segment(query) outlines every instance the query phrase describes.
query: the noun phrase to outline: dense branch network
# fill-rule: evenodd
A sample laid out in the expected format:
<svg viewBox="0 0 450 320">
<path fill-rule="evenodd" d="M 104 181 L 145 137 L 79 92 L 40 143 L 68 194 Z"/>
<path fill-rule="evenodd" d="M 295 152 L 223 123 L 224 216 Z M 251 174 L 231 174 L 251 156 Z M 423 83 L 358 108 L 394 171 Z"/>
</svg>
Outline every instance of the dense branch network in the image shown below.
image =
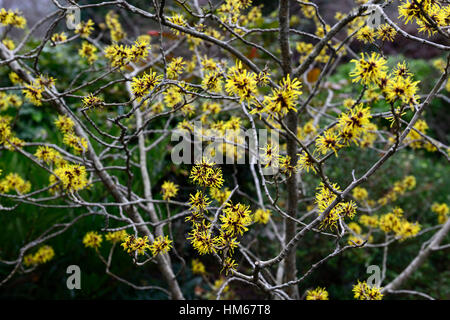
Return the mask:
<svg viewBox="0 0 450 320">
<path fill-rule="evenodd" d="M 15 152 L 50 177 L 47 185 L 33 185 L 10 168 L 0 173 L 0 198 L 11 205 L 0 205 L 0 211 L 11 213 L 22 205 L 86 211 L 62 223 L 56 223 L 38 237 L 21 247 L 16 257 L 0 262 L 12 266 L 0 286 L 19 273 L 27 273 L 52 259 L 55 253 L 45 242 L 62 234 L 81 220 L 94 215 L 104 217 L 104 228 L 85 234 L 83 244 L 95 251 L 111 277 L 137 290 L 159 290 L 172 299 L 184 299 L 180 274 L 188 266 L 174 235 L 179 227 L 187 242 L 199 256 L 210 255 L 215 261 L 220 276 L 213 284 L 199 259 L 192 260 L 192 272 L 201 276 L 215 293 L 208 297 L 219 299 L 230 293 L 228 286 L 234 281 L 249 284 L 274 299 L 300 299 L 299 288 L 307 277 L 328 261 L 348 250 L 383 249 L 382 278 L 374 287 L 359 281 L 352 287 L 356 299 L 380 299 L 385 294 L 411 294 L 431 299 L 427 293 L 398 289 L 432 251 L 448 249 L 448 245 L 441 245 L 450 228 L 447 204 L 434 203 L 430 209 L 439 215 L 439 225 L 425 229 L 393 203 L 416 187 L 416 178 L 410 174 L 395 183 L 387 193 L 375 201 L 362 185 L 379 171 L 387 161 L 405 149 L 437 151 L 447 164 L 449 157 L 449 147 L 428 134 L 423 114 L 435 98 L 448 102 L 449 42 L 450 6 L 443 1 L 407 0 L 394 5 L 391 1 L 358 1 L 348 13 L 336 13 L 335 21 L 327 21 L 315 2 L 281 0 L 270 28 L 264 27 L 262 7 L 253 5 L 250 0 L 200 1 L 176 1 L 177 10 L 163 1 L 154 0 L 152 8 L 140 8 L 125 0 L 69 5 L 52 0 L 56 10 L 29 27 L 20 12 L 4 9 L 0 10 L 0 22 L 3 26 L 0 48 L 0 66 L 8 71 L 10 83 L 0 88 L 0 153 Z M 199 157 L 190 166 L 188 180 L 194 191 L 185 199 L 179 197 L 180 186 L 172 181 L 152 181 L 150 165 L 158 147 L 178 131 L 195 148 L 216 144 L 215 153 L 222 153 L 237 163 L 247 157 L 250 163 L 222 165 L 211 160 L 216 154 Z M 399 38 L 440 50 L 443 56 L 434 65 L 441 74 L 426 93 L 404 61 L 390 67 L 382 46 Z M 24 141 L 14 130 L 24 104 L 52 110 L 60 141 Z M 435 232 L 406 269 L 388 283 L 384 284 L 390 245 L 430 232 Z M 154 262 L 166 283 L 166 288 L 157 285 L 138 286 L 112 271 L 114 250 L 126 251 L 137 269 Z M 56 73 L 53 78 L 41 62 L 43 53 L 66 47 L 75 48 L 84 69 L 62 85 Z M 351 147 L 378 154 L 364 170 L 351 170 L 350 183 L 338 185 L 330 176 L 328 163 L 337 160 Z M 311 232 L 330 240 L 336 245 L 331 252 L 300 273 L 297 269 L 296 249 Z M 83 13 L 107 12 L 102 21 L 82 20 L 70 35 L 58 31 L 68 18 L 73 6 Z M 347 76 L 347 85 L 360 88 L 350 93 L 330 80 L 344 60 L 349 60 L 354 68 Z M 121 16 L 137 19 L 158 30 L 125 30 L 121 23 Z M 261 250 L 260 229 L 272 237 L 276 251 Z M 281 138 L 259 145 L 259 129 L 269 129 Z M 328 299 L 328 293 L 322 287 L 307 291 L 306 299 Z M 48 27 L 36 46 L 28 44 L 36 30 L 43 25 Z M 402 23 L 417 23 L 419 36 L 403 31 Z M 21 39 L 14 41 L 7 36 L 13 28 L 25 30 Z M 368 20 L 376 11 L 385 22 L 375 27 Z M 112 243 L 106 258 L 98 251 L 104 241 Z M 350 47 L 356 43 L 371 45 L 358 54 Z M 237 172 L 249 172 L 250 181 L 238 181 Z M 229 178 L 223 175 L 224 167 L 232 167 L 234 172 Z M 107 196 L 101 197 L 87 190 L 106 190 Z M 262 45 L 267 37 L 278 40 L 268 45 Z M 275 175 L 266 174 L 267 167 L 275 168 Z M 174 263 L 182 265 L 181 271 L 175 271 Z M 394 6 L 397 17 L 389 15 Z M 155 185 L 161 186 L 155 195 Z"/>
</svg>

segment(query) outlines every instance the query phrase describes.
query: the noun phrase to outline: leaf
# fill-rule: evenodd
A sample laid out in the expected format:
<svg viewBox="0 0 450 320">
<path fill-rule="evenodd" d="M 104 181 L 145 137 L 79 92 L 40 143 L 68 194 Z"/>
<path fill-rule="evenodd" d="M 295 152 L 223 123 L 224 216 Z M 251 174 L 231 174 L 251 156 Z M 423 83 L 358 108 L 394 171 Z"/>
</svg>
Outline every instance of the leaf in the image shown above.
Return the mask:
<svg viewBox="0 0 450 320">
<path fill-rule="evenodd" d="M 310 70 L 307 75 L 307 80 L 309 83 L 313 83 L 317 81 L 319 77 L 321 70 L 318 68 L 314 68 Z"/>
</svg>

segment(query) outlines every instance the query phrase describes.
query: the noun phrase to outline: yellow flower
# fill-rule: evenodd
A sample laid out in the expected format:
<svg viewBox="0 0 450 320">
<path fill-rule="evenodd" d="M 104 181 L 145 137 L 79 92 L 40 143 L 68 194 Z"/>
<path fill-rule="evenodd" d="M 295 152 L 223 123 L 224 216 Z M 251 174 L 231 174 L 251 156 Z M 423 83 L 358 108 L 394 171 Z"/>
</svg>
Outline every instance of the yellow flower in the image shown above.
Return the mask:
<svg viewBox="0 0 450 320">
<path fill-rule="evenodd" d="M 343 219 L 347 217 L 352 219 L 356 213 L 356 204 L 352 201 L 347 202 L 339 202 L 327 215 L 320 223 L 320 228 L 336 228 L 337 221 L 341 218 Z M 324 184 L 321 182 L 317 189 L 318 191 L 315 196 L 315 203 L 317 204 L 318 214 L 319 216 L 323 214 L 326 210 L 336 198 L 336 194 L 331 190 Z M 340 191 L 340 187 L 336 184 L 332 184 L 331 187 L 336 191 Z"/>
<path fill-rule="evenodd" d="M 7 38 L 3 40 L 2 41 L 2 42 L 8 50 L 13 50 L 15 49 L 15 45 L 13 41 L 11 39 Z"/>
<path fill-rule="evenodd" d="M 144 59 L 148 56 L 150 47 L 149 41 L 148 41 L 144 39 L 138 39 L 131 48 L 130 51 L 130 59 L 135 62 L 137 62 Z"/>
<path fill-rule="evenodd" d="M 197 161 L 192 169 L 190 174 L 190 178 L 192 181 L 200 186 L 211 187 L 220 189 L 222 187 L 224 180 L 222 176 L 222 171 L 214 162 L 210 162 L 205 156 L 201 160 Z"/>
<path fill-rule="evenodd" d="M 265 210 L 261 209 L 257 209 L 254 214 L 253 217 L 253 221 L 254 221 L 261 224 L 267 224 L 269 220 L 271 215 L 271 211 L 268 209 Z"/>
<path fill-rule="evenodd" d="M 329 152 L 330 151 L 334 151 L 334 152 L 337 157 L 337 150 L 343 146 L 344 145 L 340 144 L 340 140 L 337 134 L 331 130 L 326 130 L 324 134 L 317 138 L 316 142 L 316 146 L 317 150 L 323 154 L 325 154 Z"/>
<path fill-rule="evenodd" d="M 292 162 L 291 157 L 288 155 L 284 156 L 279 156 L 279 161 L 278 159 L 279 166 L 281 173 L 286 174 L 284 175 L 290 176 L 295 173 L 298 169 L 298 163 L 294 165 Z"/>
<path fill-rule="evenodd" d="M 94 231 L 87 232 L 83 239 L 83 243 L 85 246 L 86 247 L 90 247 L 96 249 L 100 248 L 103 239 L 102 235 Z"/>
<path fill-rule="evenodd" d="M 287 114 L 291 110 L 296 111 L 295 105 L 297 104 L 298 98 L 302 93 L 299 89 L 301 88 L 301 82 L 296 78 L 291 80 L 289 73 L 280 83 L 280 89 L 272 89 L 272 95 L 265 97 L 264 102 L 265 108 L 261 111 L 267 113 L 271 116 L 277 115 L 281 117 Z"/>
<path fill-rule="evenodd" d="M 366 226 L 374 228 L 378 226 L 378 218 L 379 217 L 375 216 L 362 215 L 360 218 L 360 223 Z"/>
<path fill-rule="evenodd" d="M 227 257 L 223 262 L 223 266 L 221 270 L 222 271 L 226 270 L 225 271 L 225 275 L 228 275 L 230 272 L 232 275 L 235 270 L 236 272 L 236 269 L 238 266 L 236 262 L 232 259 L 229 257 Z"/>
<path fill-rule="evenodd" d="M 366 200 L 368 197 L 368 193 L 366 189 L 361 187 L 355 187 L 352 192 L 353 197 L 357 200 L 360 201 Z"/>
<path fill-rule="evenodd" d="M 303 153 L 299 154 L 298 166 L 300 170 L 306 170 L 308 173 L 310 169 L 315 173 L 317 173 L 317 171 L 314 165 L 315 164 L 314 160 L 310 155 L 305 152 L 301 152 Z"/>
<path fill-rule="evenodd" d="M 203 89 L 217 93 L 220 93 L 222 90 L 222 79 L 221 81 L 222 76 L 219 72 L 213 71 L 204 75 L 204 77 L 202 81 L 202 85 Z"/>
<path fill-rule="evenodd" d="M 352 81 L 355 82 L 360 82 L 360 81 L 364 84 L 368 85 L 372 83 L 378 83 L 381 77 L 385 76 L 387 68 L 386 65 L 386 60 L 377 53 L 373 52 L 370 56 L 364 57 L 364 54 L 361 54 L 361 59 L 357 60 L 353 59 L 349 62 L 355 63 L 354 71 L 350 72 L 350 76 L 354 78 Z"/>
<path fill-rule="evenodd" d="M 197 191 L 195 195 L 190 194 L 190 199 L 189 201 L 191 206 L 191 210 L 195 212 L 198 212 L 206 210 L 206 208 L 211 202 L 206 195 L 203 195 L 202 191 Z"/>
<path fill-rule="evenodd" d="M 62 33 L 56 33 L 52 35 L 51 40 L 56 43 L 61 42 L 63 42 L 67 40 L 67 36 L 66 36 L 65 32 L 60 32 Z"/>
<path fill-rule="evenodd" d="M 37 106 L 41 106 L 42 104 L 41 100 L 42 98 L 42 93 L 43 89 L 41 87 L 37 87 L 33 84 L 34 85 L 25 84 L 26 89 L 23 89 L 22 91 L 26 98 L 32 103 Z"/>
<path fill-rule="evenodd" d="M 329 300 L 328 293 L 325 288 L 323 288 L 317 287 L 317 288 L 312 290 L 308 290 L 307 293 L 306 300 Z"/>
<path fill-rule="evenodd" d="M 389 214 L 382 215 L 379 220 L 379 228 L 385 232 L 387 233 L 389 232 L 393 232 L 399 228 L 401 223 L 401 219 L 396 215 L 393 213 L 387 213 Z"/>
<path fill-rule="evenodd" d="M 212 236 L 206 227 L 202 224 L 195 224 L 193 230 L 188 234 L 190 235 L 186 239 L 191 241 L 191 243 L 201 256 L 202 255 L 217 252 L 216 247 L 218 239 Z"/>
<path fill-rule="evenodd" d="M 76 136 L 73 132 L 69 132 L 64 134 L 63 143 L 71 147 L 75 150 L 76 153 L 80 154 L 86 152 L 88 148 L 87 140 L 83 138 Z"/>
<path fill-rule="evenodd" d="M 193 259 L 192 262 L 192 270 L 193 274 L 203 275 L 207 273 L 206 272 L 204 264 L 197 259 Z"/>
<path fill-rule="evenodd" d="M 10 25 L 21 29 L 25 28 L 26 24 L 26 20 L 18 11 L 14 11 L 10 10 L 6 11 L 3 7 L 0 11 L 0 23 L 4 26 Z"/>
<path fill-rule="evenodd" d="M 88 182 L 86 175 L 86 167 L 79 165 L 71 165 L 67 164 L 53 170 L 55 174 L 62 183 L 63 188 L 69 192 L 73 192 L 81 190 L 87 186 Z M 50 184 L 57 182 L 54 176 L 50 176 Z"/>
<path fill-rule="evenodd" d="M 140 77 L 133 77 L 131 85 L 132 91 L 134 95 L 138 98 L 138 101 L 143 97 L 149 94 L 151 90 L 161 82 L 162 76 L 163 75 L 158 75 L 150 69 L 149 73 L 145 73 Z"/>
<path fill-rule="evenodd" d="M 364 43 L 373 43 L 374 41 L 375 33 L 374 29 L 368 26 L 364 26 L 357 32 L 356 37 L 356 38 Z"/>
<path fill-rule="evenodd" d="M 251 224 L 251 219 L 249 207 L 242 204 L 238 203 L 234 205 L 230 202 L 228 202 L 223 210 L 223 213 L 220 217 L 221 225 L 221 229 L 231 236 L 241 235 L 248 230 L 247 226 Z"/>
<path fill-rule="evenodd" d="M 124 230 L 121 230 L 113 232 L 109 232 L 105 235 L 105 239 L 113 243 L 123 242 L 128 236 L 127 232 Z"/>
<path fill-rule="evenodd" d="M 357 223 L 353 222 L 352 222 L 348 224 L 349 229 L 351 230 L 357 234 L 361 234 L 362 229 L 361 228 Z"/>
<path fill-rule="evenodd" d="M 92 93 L 82 99 L 83 105 L 87 108 L 93 108 L 101 106 L 103 103 L 103 99 L 99 97 L 95 96 Z"/>
<path fill-rule="evenodd" d="M 75 31 L 76 34 L 81 34 L 79 35 L 83 38 L 88 38 L 94 29 L 93 26 L 94 26 L 94 22 L 90 19 L 86 22 L 82 21 L 76 26 Z"/>
<path fill-rule="evenodd" d="M 358 284 L 354 285 L 352 290 L 354 294 L 355 299 L 362 300 L 381 300 L 383 296 L 381 292 L 381 288 L 377 287 L 370 287 L 365 281 L 361 283 L 358 279 Z"/>
<path fill-rule="evenodd" d="M 116 44 L 109 46 L 105 48 L 105 57 L 109 59 L 112 66 L 115 67 L 123 67 L 128 64 L 132 56 L 132 53 L 130 48 L 122 45 Z"/>
<path fill-rule="evenodd" d="M 180 75 L 183 73 L 185 62 L 184 62 L 182 57 L 177 57 L 179 58 L 174 58 L 167 66 L 167 75 L 169 79 L 177 79 L 179 75 Z"/>
<path fill-rule="evenodd" d="M 397 76 L 389 82 L 385 90 L 386 94 L 386 100 L 390 102 L 394 102 L 399 99 L 404 103 L 412 105 L 419 99 L 416 95 L 418 89 L 417 85 L 420 81 L 412 81 L 410 77 L 405 78 L 401 76 Z"/>
<path fill-rule="evenodd" d="M 231 191 L 227 188 L 226 188 L 223 190 L 221 190 L 217 188 L 211 188 L 210 191 L 210 196 L 220 204 L 222 204 L 227 200 L 231 193 Z"/>
<path fill-rule="evenodd" d="M 7 193 L 11 190 L 12 190 L 20 194 L 24 194 L 28 193 L 31 189 L 31 184 L 29 181 L 25 181 L 21 176 L 16 173 L 9 173 L 4 179 L 0 181 L 0 192 L 3 193 Z"/>
<path fill-rule="evenodd" d="M 49 261 L 53 258 L 55 254 L 53 249 L 51 246 L 45 245 L 41 247 L 40 247 L 36 253 L 24 256 L 24 262 L 25 266 L 34 266 L 38 265 L 43 264 Z"/>
<path fill-rule="evenodd" d="M 168 200 L 176 196 L 178 192 L 178 185 L 177 185 L 170 181 L 166 181 L 162 184 L 161 191 L 164 200 Z"/>
<path fill-rule="evenodd" d="M 97 48 L 93 45 L 85 41 L 83 41 L 82 46 L 79 50 L 78 53 L 81 57 L 86 58 L 89 64 L 91 64 L 98 59 L 97 55 L 95 53 L 97 52 Z"/>
<path fill-rule="evenodd" d="M 173 14 L 172 16 L 167 18 L 167 19 L 169 22 L 182 27 L 187 26 L 187 23 L 182 15 L 178 14 Z M 181 33 L 178 30 L 174 29 L 171 30 L 177 35 Z"/>
<path fill-rule="evenodd" d="M 62 159 L 62 157 L 59 152 L 52 148 L 47 146 L 39 146 L 36 152 L 35 151 L 35 156 L 40 160 L 44 161 L 48 164 L 56 162 L 58 159 Z"/>
<path fill-rule="evenodd" d="M 66 116 L 60 115 L 59 115 L 57 119 L 54 122 L 57 127 L 61 132 L 66 133 L 71 132 L 74 126 L 74 123 L 72 119 Z"/>
<path fill-rule="evenodd" d="M 151 251 L 153 256 L 155 256 L 159 254 L 164 254 L 168 252 L 172 247 L 171 243 L 173 242 L 173 241 L 169 239 L 167 235 L 164 237 L 160 236 L 156 238 L 153 242 L 149 247 L 150 251 Z"/>
<path fill-rule="evenodd" d="M 257 87 L 256 74 L 243 69 L 241 61 L 237 61 L 235 66 L 228 70 L 228 76 L 225 87 L 226 92 L 230 94 L 234 94 L 240 97 L 241 102 L 245 100 L 248 101 L 253 100 L 257 93 Z"/>
<path fill-rule="evenodd" d="M 137 238 L 132 235 L 128 235 L 124 241 L 121 245 L 128 253 L 137 252 L 138 255 L 144 255 L 146 249 L 150 249 L 150 245 L 148 243 L 148 238 L 147 236 L 143 237 L 139 237 Z"/>
<path fill-rule="evenodd" d="M 442 203 L 440 204 L 436 202 L 432 204 L 431 209 L 434 213 L 437 213 L 438 217 L 438 223 L 441 224 L 445 223 L 446 222 L 448 217 L 447 217 L 449 213 L 449 209 L 446 203 Z"/>
<path fill-rule="evenodd" d="M 379 26 L 378 26 L 376 34 L 377 38 L 382 40 L 383 41 L 387 41 L 385 40 L 392 42 L 394 39 L 397 33 L 397 32 L 393 27 L 388 24 L 383 24 Z"/>
</svg>

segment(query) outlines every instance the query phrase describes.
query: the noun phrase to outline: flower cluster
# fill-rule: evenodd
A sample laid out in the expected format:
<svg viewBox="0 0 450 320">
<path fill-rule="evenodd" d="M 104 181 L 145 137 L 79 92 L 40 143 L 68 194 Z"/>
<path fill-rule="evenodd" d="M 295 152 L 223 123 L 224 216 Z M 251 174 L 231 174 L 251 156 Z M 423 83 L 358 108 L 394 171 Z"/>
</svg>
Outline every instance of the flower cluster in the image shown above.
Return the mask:
<svg viewBox="0 0 450 320">
<path fill-rule="evenodd" d="M 265 112 L 272 116 L 284 117 L 290 110 L 296 111 L 295 105 L 298 103 L 298 97 L 303 93 L 300 91 L 301 85 L 300 81 L 296 78 L 290 79 L 290 75 L 286 75 L 288 76 L 282 80 L 279 85 L 280 87 L 272 90 L 272 94 L 270 96 L 266 96 L 263 103 L 265 106 L 261 112 Z"/>
<path fill-rule="evenodd" d="M 350 229 L 350 234 L 347 243 L 350 245 L 355 246 L 353 245 L 361 246 L 365 241 L 372 242 L 373 238 L 372 235 L 362 233 L 362 228 L 356 222 L 352 222 L 348 224 L 349 231 Z M 365 217 L 369 217 L 364 215 L 360 217 L 360 221 L 362 221 L 364 216 Z"/>
<path fill-rule="evenodd" d="M 329 300 L 327 289 L 318 287 L 316 289 L 308 290 L 307 289 L 306 296 L 306 300 Z"/>
<path fill-rule="evenodd" d="M 361 283 L 358 279 L 358 284 L 354 285 L 352 290 L 354 294 L 355 299 L 362 300 L 382 300 L 383 295 L 381 292 L 381 288 L 373 286 L 373 287 L 369 286 L 365 281 Z"/>
<path fill-rule="evenodd" d="M 212 199 L 216 200 L 219 204 L 223 204 L 229 197 L 231 193 L 231 191 L 227 188 L 223 188 L 225 189 L 221 190 L 217 188 L 210 188 L 210 195 Z"/>
<path fill-rule="evenodd" d="M 226 82 L 225 87 L 226 92 L 230 94 L 237 95 L 240 99 L 240 101 L 249 101 L 254 99 L 257 93 L 257 88 L 256 73 L 250 72 L 243 68 L 241 61 L 237 60 L 236 65 L 230 68 L 227 73 L 227 78 Z"/>
<path fill-rule="evenodd" d="M 383 205 L 385 205 L 390 202 L 396 201 L 398 198 L 398 196 L 404 195 L 407 190 L 411 190 L 415 188 L 416 184 L 416 180 L 414 176 L 406 176 L 403 180 L 394 182 L 394 186 L 382 197 L 377 200 L 378 204 Z"/>
<path fill-rule="evenodd" d="M 190 175 L 190 179 L 199 186 L 204 187 L 221 188 L 224 181 L 222 175 L 222 170 L 218 167 L 212 162 L 204 157 L 200 160 L 196 161 L 196 163 L 192 169 Z"/>
<path fill-rule="evenodd" d="M 176 79 L 183 73 L 184 67 L 186 63 L 184 62 L 182 57 L 178 57 L 173 59 L 168 63 L 167 68 L 167 74 L 168 78 L 172 79 Z"/>
<path fill-rule="evenodd" d="M 224 209 L 223 214 L 219 217 L 222 223 L 221 228 L 224 232 L 232 237 L 238 236 L 238 235 L 242 236 L 244 232 L 248 230 L 247 226 L 251 224 L 252 221 L 250 213 L 249 207 L 242 204 L 238 203 L 234 205 L 229 201 Z"/>
<path fill-rule="evenodd" d="M 361 58 L 358 60 L 354 59 L 350 61 L 355 63 L 355 68 L 351 73 L 350 71 L 350 76 L 354 78 L 352 82 L 360 82 L 366 85 L 375 84 L 379 83 L 382 78 L 386 76 L 387 67 L 386 65 L 387 61 L 377 53 L 373 52 L 371 55 L 364 56 L 364 54 L 361 54 Z"/>
<path fill-rule="evenodd" d="M 90 19 L 87 21 L 83 21 L 78 24 L 75 28 L 75 33 L 80 35 L 80 37 L 84 38 L 88 38 L 91 34 L 94 29 L 94 22 Z"/>
<path fill-rule="evenodd" d="M 0 92 L 0 111 L 7 111 L 9 107 L 13 106 L 17 108 L 21 106 L 23 102 L 18 95 L 14 94 L 8 94 L 4 92 Z"/>
<path fill-rule="evenodd" d="M 11 125 L 10 125 L 12 118 L 9 116 L 0 116 L 0 145 L 4 145 L 5 148 L 9 150 L 13 151 L 17 148 L 22 148 L 25 142 L 17 137 L 15 135 L 12 131 Z"/>
<path fill-rule="evenodd" d="M 87 151 L 88 147 L 88 144 L 86 139 L 82 137 L 79 137 L 75 134 L 74 129 L 75 124 L 73 120 L 69 117 L 61 115 L 60 114 L 54 122 L 57 127 L 64 135 L 63 139 L 63 143 L 72 148 L 73 148 L 76 153 L 81 154 Z"/>
<path fill-rule="evenodd" d="M 254 213 L 252 219 L 254 222 L 262 224 L 267 224 L 271 216 L 271 212 L 269 209 L 263 210 L 265 209 L 257 209 Z"/>
<path fill-rule="evenodd" d="M 132 91 L 134 95 L 139 99 L 149 94 L 151 90 L 157 86 L 161 81 L 162 77 L 161 75 L 157 75 L 156 72 L 154 72 L 150 70 L 148 73 L 144 73 L 142 76 L 138 77 L 133 77 L 131 85 Z"/>
<path fill-rule="evenodd" d="M 157 237 L 150 245 L 148 242 L 149 241 L 148 236 L 140 237 L 136 237 L 132 235 L 127 235 L 122 233 L 117 241 L 122 241 L 121 245 L 126 252 L 131 254 L 131 253 L 135 252 L 139 255 L 144 255 L 147 249 L 149 249 L 154 257 L 159 254 L 164 254 L 168 252 L 172 247 L 172 241 L 166 235 L 165 237 L 161 236 Z"/>
<path fill-rule="evenodd" d="M 165 237 L 161 236 L 157 237 L 152 243 L 149 247 L 150 250 L 153 256 L 155 256 L 159 254 L 164 254 L 168 252 L 172 247 L 171 243 L 173 242 L 173 241 L 169 239 L 167 235 Z"/>
<path fill-rule="evenodd" d="M 337 223 L 339 219 L 349 218 L 351 219 L 355 216 L 356 212 L 356 204 L 351 200 L 347 202 L 341 202 L 337 203 L 334 207 L 322 220 L 320 224 L 320 228 L 337 228 Z M 337 196 L 333 191 L 328 188 L 325 184 L 321 183 L 317 189 L 318 191 L 315 196 L 315 203 L 316 201 L 319 216 L 334 202 Z M 340 187 L 336 184 L 332 184 L 331 187 L 336 191 L 340 191 Z"/>
<path fill-rule="evenodd" d="M 449 20 L 450 7 L 441 5 L 437 1 L 429 0 L 402 0 L 398 8 L 399 18 L 403 20 L 406 24 L 414 21 L 418 26 L 418 31 L 425 33 L 429 36 L 433 35 L 438 32 L 438 28 L 448 26 Z"/>
<path fill-rule="evenodd" d="M 67 40 L 67 36 L 64 31 L 60 33 L 56 33 L 52 35 L 51 40 L 52 42 L 57 43 L 63 42 Z"/>
<path fill-rule="evenodd" d="M 358 201 L 363 201 L 367 199 L 368 197 L 368 192 L 365 188 L 359 187 L 355 187 L 352 191 L 352 196 Z"/>
<path fill-rule="evenodd" d="M 29 101 L 36 106 L 41 106 L 42 104 L 41 99 L 43 98 L 42 93 L 44 89 L 40 86 L 35 83 L 31 84 L 25 84 L 25 89 L 22 90 L 22 92 Z"/>
<path fill-rule="evenodd" d="M 170 181 L 166 181 L 162 184 L 161 188 L 161 192 L 164 200 L 168 200 L 176 196 L 178 192 L 178 185 Z"/>
<path fill-rule="evenodd" d="M 61 181 L 63 189 L 70 193 L 78 191 L 84 189 L 89 183 L 87 179 L 86 169 L 84 166 L 76 164 L 66 164 L 60 167 L 59 167 L 54 170 L 54 175 L 50 175 L 50 184 L 52 185 Z"/>
<path fill-rule="evenodd" d="M 94 45 L 89 43 L 89 42 L 84 41 L 82 44 L 81 48 L 79 49 L 78 53 L 82 58 L 86 58 L 87 62 L 90 64 L 91 64 L 97 60 L 98 58 L 97 54 L 96 56 L 97 49 Z"/>
<path fill-rule="evenodd" d="M 118 230 L 120 231 L 109 232 L 105 235 L 105 239 L 113 243 L 123 242 L 128 236 L 127 232 L 124 230 Z"/>
<path fill-rule="evenodd" d="M 53 258 L 55 254 L 54 250 L 51 246 L 45 245 L 41 247 L 33 254 L 29 254 L 24 256 L 24 258 L 23 262 L 25 266 L 35 266 L 43 264 L 49 261 Z"/>
<path fill-rule="evenodd" d="M 66 164 L 67 164 L 67 162 L 58 151 L 48 146 L 39 146 L 34 155 L 40 160 L 49 165 L 53 164 L 56 167 L 60 167 Z"/>
<path fill-rule="evenodd" d="M 143 255 L 145 254 L 145 250 L 150 249 L 150 245 L 148 243 L 148 238 L 147 236 L 141 237 L 136 237 L 132 235 L 128 235 L 123 241 L 121 245 L 126 252 L 129 253 L 137 252 L 138 255 Z"/>
<path fill-rule="evenodd" d="M 371 116 L 369 107 L 364 107 L 362 103 L 352 108 L 347 112 L 340 115 L 338 126 L 339 133 L 342 143 L 347 144 L 347 145 L 351 142 L 358 143 L 358 139 L 367 132 L 369 127 L 370 121 Z"/>
<path fill-rule="evenodd" d="M 127 65 L 131 62 L 135 63 L 145 59 L 148 55 L 150 47 L 149 42 L 144 38 L 140 38 L 131 46 L 126 46 L 118 44 L 114 44 L 109 46 L 104 49 L 105 57 L 109 59 L 112 67 L 123 67 Z"/>
<path fill-rule="evenodd" d="M 10 25 L 17 28 L 24 29 L 26 25 L 26 20 L 18 11 L 6 10 L 3 7 L 0 11 L 0 22 L 2 26 L 6 26 Z"/>
<path fill-rule="evenodd" d="M 86 233 L 82 241 L 86 248 L 91 247 L 89 248 L 99 249 L 103 240 L 103 236 L 100 234 L 94 231 L 89 231 L 91 232 Z"/>
<path fill-rule="evenodd" d="M 113 11 L 109 11 L 106 15 L 105 17 L 105 21 L 107 26 L 110 30 L 110 34 L 112 41 L 117 42 L 118 42 L 125 38 L 127 34 L 125 33 L 119 20 L 119 16 L 115 13 Z"/>
<path fill-rule="evenodd" d="M 436 202 L 432 204 L 431 208 L 432 212 L 436 213 L 438 216 L 438 222 L 441 224 L 445 223 L 447 221 L 448 217 L 447 217 L 449 213 L 449 209 L 446 203 L 442 203 L 440 204 Z"/>
<path fill-rule="evenodd" d="M 7 193 L 11 191 L 14 191 L 19 194 L 24 194 L 28 193 L 31 189 L 31 184 L 29 181 L 25 181 L 21 176 L 16 173 L 10 173 L 2 179 L 0 181 L 0 193 Z"/>
<path fill-rule="evenodd" d="M 95 108 L 103 105 L 103 99 L 97 96 L 94 96 L 92 93 L 82 99 L 83 105 L 87 108 L 92 109 L 90 108 Z"/>
<path fill-rule="evenodd" d="M 413 237 L 419 232 L 421 228 L 420 224 L 416 223 L 412 223 L 406 220 L 403 216 L 403 210 L 400 208 L 394 208 L 393 212 L 390 212 L 379 217 L 378 224 L 379 228 L 386 233 L 393 233 L 402 240 Z"/>
<path fill-rule="evenodd" d="M 428 141 L 425 141 L 422 137 L 423 134 L 426 134 L 429 127 L 425 120 L 419 119 L 415 124 L 412 129 L 408 134 L 405 139 L 405 143 L 409 143 L 409 146 L 414 149 L 424 148 L 429 151 L 435 151 L 436 147 Z"/>
</svg>

